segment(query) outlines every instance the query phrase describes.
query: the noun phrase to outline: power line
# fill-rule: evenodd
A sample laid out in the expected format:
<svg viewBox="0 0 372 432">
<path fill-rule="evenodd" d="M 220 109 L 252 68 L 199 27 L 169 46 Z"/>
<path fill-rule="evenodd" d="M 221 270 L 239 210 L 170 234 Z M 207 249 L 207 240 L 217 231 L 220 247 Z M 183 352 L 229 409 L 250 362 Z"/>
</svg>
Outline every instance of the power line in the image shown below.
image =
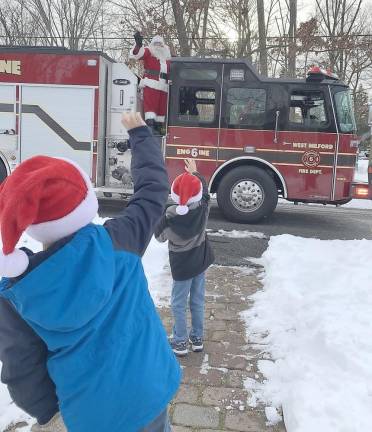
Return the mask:
<svg viewBox="0 0 372 432">
<path fill-rule="evenodd" d="M 13 36 L 16 39 L 28 38 L 33 39 L 54 39 L 63 40 L 67 39 L 76 40 L 110 40 L 133 41 L 133 37 L 113 36 L 85 36 L 81 36 L 77 37 L 73 36 L 65 36 L 43 35 L 45 36 L 26 34 L 21 35 Z M 315 37 L 322 39 L 333 39 L 354 38 L 372 38 L 372 34 L 353 34 L 348 36 L 344 35 L 315 35 Z M 216 41 L 227 40 L 231 41 L 233 39 L 226 36 L 222 37 L 213 36 L 209 37 L 190 36 L 186 39 L 190 41 L 201 40 L 207 40 Z M 286 35 L 284 36 L 267 36 L 265 40 L 291 40 L 295 39 L 300 40 L 300 38 L 295 36 L 290 36 Z M 178 40 L 178 37 L 168 37 L 165 39 L 172 40 Z M 0 35 L 0 38 L 9 38 L 9 35 Z M 154 36 L 144 36 L 145 39 L 150 39 Z M 258 40 L 258 37 L 251 37 L 250 40 Z"/>
</svg>

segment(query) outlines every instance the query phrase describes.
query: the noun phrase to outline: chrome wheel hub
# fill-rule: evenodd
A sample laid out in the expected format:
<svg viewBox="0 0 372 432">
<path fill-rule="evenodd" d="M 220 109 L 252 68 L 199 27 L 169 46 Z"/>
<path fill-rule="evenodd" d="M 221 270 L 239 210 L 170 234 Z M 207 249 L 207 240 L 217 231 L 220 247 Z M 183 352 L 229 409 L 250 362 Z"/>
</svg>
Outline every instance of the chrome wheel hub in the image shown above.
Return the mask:
<svg viewBox="0 0 372 432">
<path fill-rule="evenodd" d="M 263 189 L 260 184 L 252 180 L 243 180 L 236 183 L 231 190 L 230 198 L 233 205 L 236 209 L 242 212 L 251 212 L 255 211 L 263 204 L 264 198 L 264 193 Z"/>
</svg>

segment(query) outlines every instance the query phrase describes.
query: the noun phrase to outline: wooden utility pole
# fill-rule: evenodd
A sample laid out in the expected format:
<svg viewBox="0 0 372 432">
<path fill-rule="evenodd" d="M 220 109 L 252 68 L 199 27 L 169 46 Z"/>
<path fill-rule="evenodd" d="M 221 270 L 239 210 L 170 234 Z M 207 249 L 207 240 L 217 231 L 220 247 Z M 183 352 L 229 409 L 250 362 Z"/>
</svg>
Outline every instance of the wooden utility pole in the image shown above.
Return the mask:
<svg viewBox="0 0 372 432">
<path fill-rule="evenodd" d="M 265 76 L 269 75 L 268 74 L 268 60 L 267 55 L 266 36 L 265 13 L 264 4 L 264 0 L 257 0 L 257 14 L 258 24 L 259 46 L 259 55 L 260 73 Z"/>
<path fill-rule="evenodd" d="M 296 50 L 297 52 L 296 43 L 297 19 L 297 0 L 289 0 L 289 26 L 288 37 L 289 35 L 288 42 L 288 75 L 293 78 L 297 77 L 296 76 Z"/>
</svg>

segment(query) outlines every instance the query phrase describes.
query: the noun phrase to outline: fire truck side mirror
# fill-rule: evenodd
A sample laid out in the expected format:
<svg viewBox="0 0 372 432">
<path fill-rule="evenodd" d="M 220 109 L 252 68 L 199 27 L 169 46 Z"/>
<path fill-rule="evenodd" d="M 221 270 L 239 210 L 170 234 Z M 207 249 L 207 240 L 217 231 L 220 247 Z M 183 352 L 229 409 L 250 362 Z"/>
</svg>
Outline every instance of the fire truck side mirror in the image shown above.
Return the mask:
<svg viewBox="0 0 372 432">
<path fill-rule="evenodd" d="M 275 122 L 275 126 L 274 143 L 276 144 L 278 141 L 278 134 L 279 120 L 280 112 L 278 109 L 275 114 L 276 114 Z"/>
</svg>

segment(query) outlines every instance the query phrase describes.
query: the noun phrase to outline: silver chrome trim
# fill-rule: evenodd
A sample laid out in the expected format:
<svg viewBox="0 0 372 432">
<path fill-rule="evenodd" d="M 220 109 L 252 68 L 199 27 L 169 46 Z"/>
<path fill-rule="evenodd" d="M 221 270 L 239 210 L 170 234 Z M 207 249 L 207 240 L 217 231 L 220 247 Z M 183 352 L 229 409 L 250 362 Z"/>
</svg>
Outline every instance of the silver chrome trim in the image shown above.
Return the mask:
<svg viewBox="0 0 372 432">
<path fill-rule="evenodd" d="M 338 161 L 339 145 L 340 136 L 339 134 L 338 123 L 335 110 L 332 92 L 331 91 L 331 87 L 328 85 L 329 94 L 331 102 L 332 110 L 336 128 L 337 137 L 336 146 L 336 150 L 334 156 L 333 176 L 332 183 L 331 197 L 331 201 L 334 201 L 335 199 L 336 186 L 337 168 Z"/>
<path fill-rule="evenodd" d="M 218 129 L 217 144 L 216 160 L 220 159 L 219 158 L 220 139 L 221 135 L 222 112 L 223 95 L 224 85 L 224 76 L 225 64 L 223 64 L 222 67 L 222 78 L 220 88 L 220 97 L 219 99 L 220 103 L 219 112 Z"/>
<path fill-rule="evenodd" d="M 11 173 L 11 169 L 9 163 L 9 162 L 6 157 L 1 151 L 0 153 L 0 160 L 3 162 L 7 172 L 7 175 L 10 175 Z"/>
</svg>

